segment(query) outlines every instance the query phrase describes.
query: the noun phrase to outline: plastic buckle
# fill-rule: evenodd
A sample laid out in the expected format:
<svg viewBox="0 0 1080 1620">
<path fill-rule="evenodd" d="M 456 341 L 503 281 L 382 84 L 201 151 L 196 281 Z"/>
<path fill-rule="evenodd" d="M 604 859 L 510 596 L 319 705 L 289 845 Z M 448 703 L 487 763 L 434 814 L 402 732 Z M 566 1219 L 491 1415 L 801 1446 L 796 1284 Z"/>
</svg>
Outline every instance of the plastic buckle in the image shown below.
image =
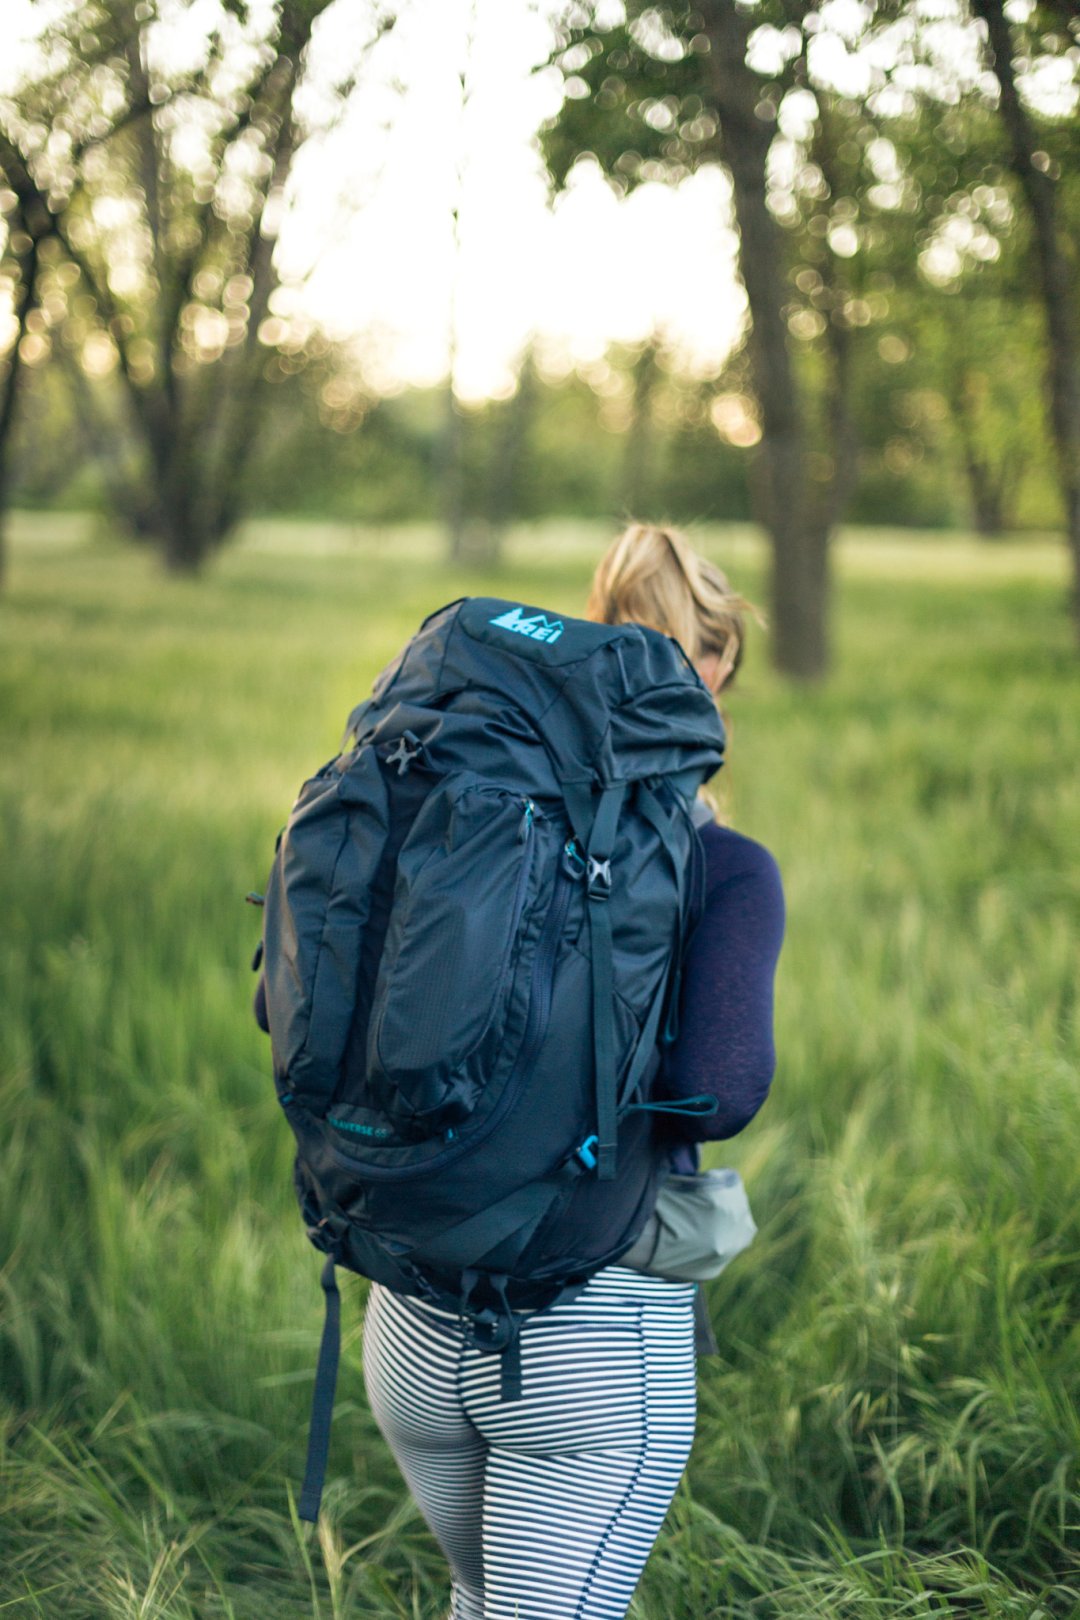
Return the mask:
<svg viewBox="0 0 1080 1620">
<path fill-rule="evenodd" d="M 485 1308 L 476 1312 L 463 1311 L 459 1315 L 459 1324 L 476 1349 L 483 1351 L 503 1351 L 515 1336 L 516 1325 L 509 1313 L 504 1314 L 490 1308 Z"/>
<path fill-rule="evenodd" d="M 395 749 L 385 755 L 386 765 L 397 764 L 399 777 L 405 775 L 410 766 L 422 751 L 423 745 L 411 731 L 406 730 L 398 740 Z"/>
<path fill-rule="evenodd" d="M 612 886 L 611 865 L 610 858 L 599 860 L 589 854 L 587 858 L 587 892 L 590 899 L 605 900 L 609 898 Z"/>
<path fill-rule="evenodd" d="M 308 1237 L 315 1247 L 339 1261 L 347 1242 L 348 1224 L 343 1217 L 335 1213 L 331 1213 L 320 1219 L 315 1226 L 306 1228 Z"/>
<path fill-rule="evenodd" d="M 594 1150 L 598 1145 L 598 1138 L 597 1134 L 591 1134 L 576 1150 L 576 1156 L 587 1169 L 594 1169 L 597 1164 L 597 1156 Z"/>
</svg>

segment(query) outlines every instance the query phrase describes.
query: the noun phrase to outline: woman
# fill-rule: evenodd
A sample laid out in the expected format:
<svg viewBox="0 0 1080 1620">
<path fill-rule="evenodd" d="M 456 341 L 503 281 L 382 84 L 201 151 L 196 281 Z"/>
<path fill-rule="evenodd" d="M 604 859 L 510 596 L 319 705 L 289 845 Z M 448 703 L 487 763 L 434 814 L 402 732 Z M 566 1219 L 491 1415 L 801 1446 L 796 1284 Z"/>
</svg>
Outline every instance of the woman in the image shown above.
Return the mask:
<svg viewBox="0 0 1080 1620">
<path fill-rule="evenodd" d="M 525 1398 L 500 1401 L 498 1359 L 470 1347 L 454 1316 L 372 1283 L 364 1318 L 364 1375 L 372 1412 L 451 1568 L 453 1620 L 617 1620 L 626 1610 L 688 1458 L 696 1419 L 694 1287 L 616 1265 L 604 1266 L 577 1297 L 525 1321 L 522 1331 Z M 682 1174 L 697 1170 L 699 1141 L 733 1136 L 751 1120 L 765 1100 L 775 1066 L 772 1025 L 773 981 L 784 929 L 784 898 L 776 861 L 763 846 L 719 824 L 701 799 L 695 813 L 706 856 L 706 907 L 684 961 L 678 1040 L 667 1050 L 660 1089 L 670 1098 L 712 1092 L 720 1106 L 714 1115 L 657 1130 L 657 1147 Z M 730 686 L 743 656 L 746 600 L 732 590 L 723 574 L 672 529 L 634 524 L 615 540 L 596 569 L 585 616 L 602 623 L 640 623 L 676 637 L 715 696 Z"/>
</svg>

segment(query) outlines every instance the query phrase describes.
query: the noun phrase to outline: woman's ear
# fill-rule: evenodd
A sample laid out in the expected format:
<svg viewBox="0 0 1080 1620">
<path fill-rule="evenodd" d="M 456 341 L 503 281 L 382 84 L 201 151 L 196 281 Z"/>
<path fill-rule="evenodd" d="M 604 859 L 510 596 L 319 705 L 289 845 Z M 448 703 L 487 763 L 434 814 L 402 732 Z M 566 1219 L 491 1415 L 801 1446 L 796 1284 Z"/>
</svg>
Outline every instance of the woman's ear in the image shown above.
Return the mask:
<svg viewBox="0 0 1080 1620">
<path fill-rule="evenodd" d="M 732 635 L 729 639 L 723 654 L 720 659 L 718 674 L 718 690 L 722 690 L 728 683 L 733 674 L 738 657 L 739 645 L 737 637 Z"/>
<path fill-rule="evenodd" d="M 710 652 L 702 655 L 697 661 L 695 666 L 704 683 L 714 696 L 718 696 L 730 676 L 734 666 L 737 650 L 736 638 L 731 637 L 723 653 Z"/>
<path fill-rule="evenodd" d="M 710 692 L 715 696 L 719 693 L 718 679 L 720 664 L 720 656 L 715 653 L 706 653 L 696 660 L 695 667 L 701 679 Z"/>
</svg>

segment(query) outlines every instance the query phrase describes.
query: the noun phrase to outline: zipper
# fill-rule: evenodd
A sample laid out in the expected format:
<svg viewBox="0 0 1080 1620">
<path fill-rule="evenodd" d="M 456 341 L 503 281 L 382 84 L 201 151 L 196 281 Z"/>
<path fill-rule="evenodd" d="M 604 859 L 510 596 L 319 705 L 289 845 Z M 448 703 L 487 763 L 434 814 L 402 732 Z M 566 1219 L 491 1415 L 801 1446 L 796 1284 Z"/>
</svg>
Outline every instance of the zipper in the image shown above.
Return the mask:
<svg viewBox="0 0 1080 1620">
<path fill-rule="evenodd" d="M 503 1093 L 487 1121 L 465 1142 L 452 1146 L 417 1165 L 403 1166 L 368 1166 L 350 1157 L 329 1143 L 330 1154 L 344 1169 L 361 1171 L 371 1180 L 403 1180 L 415 1177 L 465 1156 L 484 1141 L 508 1112 L 531 1068 L 547 1025 L 553 992 L 555 962 L 575 884 L 561 859 L 555 880 L 556 888 L 533 963 L 529 1012 L 519 1056 L 507 1080 Z"/>
<path fill-rule="evenodd" d="M 522 1043 L 515 1069 L 528 1073 L 547 1025 L 553 992 L 555 959 L 562 936 L 573 888 L 573 881 L 564 870 L 561 861 L 556 877 L 556 891 L 533 964 L 529 1011 Z M 514 1078 L 513 1073 L 507 1085 L 508 1091 Z"/>
<path fill-rule="evenodd" d="M 526 796 L 523 800 L 524 809 L 517 840 L 525 845 L 522 863 L 518 878 L 515 894 L 510 932 L 511 943 L 516 936 L 527 892 L 535 843 L 534 821 L 536 813 L 535 803 Z"/>
<path fill-rule="evenodd" d="M 513 950 L 528 890 L 536 841 L 534 822 L 537 808 L 531 798 L 523 797 L 524 808 L 517 839 L 525 844 L 525 848 L 515 890 L 508 944 L 504 957 L 495 999 L 496 1004 L 500 1000 L 508 978 L 513 958 Z"/>
</svg>

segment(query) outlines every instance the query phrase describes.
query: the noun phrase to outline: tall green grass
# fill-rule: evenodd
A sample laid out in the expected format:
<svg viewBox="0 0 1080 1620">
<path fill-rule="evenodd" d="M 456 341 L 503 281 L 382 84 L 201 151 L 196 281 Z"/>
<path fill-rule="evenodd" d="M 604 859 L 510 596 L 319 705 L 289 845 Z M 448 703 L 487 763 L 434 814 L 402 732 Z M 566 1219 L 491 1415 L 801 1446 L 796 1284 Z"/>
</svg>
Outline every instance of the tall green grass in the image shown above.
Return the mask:
<svg viewBox="0 0 1080 1620">
<path fill-rule="evenodd" d="M 307 557 L 279 541 L 240 547 L 200 583 L 164 581 L 142 557 L 67 544 L 18 546 L 0 619 L 0 1110 L 0 1384 L 0 1613 L 78 1620 L 266 1620 L 366 1616 L 445 1620 L 446 1573 L 365 1407 L 360 1370 L 363 1284 L 351 1280 L 331 1473 L 319 1534 L 303 1531 L 293 1513 L 320 1321 L 317 1268 L 290 1191 L 290 1140 L 272 1100 L 265 1045 L 247 1011 L 258 918 L 241 902 L 265 877 L 274 836 L 303 777 L 335 751 L 346 713 L 424 613 L 461 593 L 487 590 L 579 611 L 600 535 L 523 533 L 502 573 L 467 578 L 439 563 L 425 535 L 348 537 Z M 700 1363 L 700 1424 L 689 1469 L 634 1602 L 637 1619 L 1080 1615 L 1080 1028 L 1077 945 L 1080 916 L 1080 682 L 1052 552 L 1015 548 L 982 567 L 979 547 L 893 539 L 843 548 L 836 591 L 836 671 L 820 690 L 788 688 L 769 671 L 759 638 L 729 703 L 730 757 L 722 776 L 732 821 L 775 851 L 785 880 L 789 924 L 777 982 L 778 1067 L 771 1099 L 745 1135 L 708 1155 L 741 1166 L 761 1229 L 754 1247 L 709 1290 L 722 1356 Z M 744 535 L 713 534 L 708 542 L 743 591 L 764 600 L 760 555 Z"/>
</svg>

